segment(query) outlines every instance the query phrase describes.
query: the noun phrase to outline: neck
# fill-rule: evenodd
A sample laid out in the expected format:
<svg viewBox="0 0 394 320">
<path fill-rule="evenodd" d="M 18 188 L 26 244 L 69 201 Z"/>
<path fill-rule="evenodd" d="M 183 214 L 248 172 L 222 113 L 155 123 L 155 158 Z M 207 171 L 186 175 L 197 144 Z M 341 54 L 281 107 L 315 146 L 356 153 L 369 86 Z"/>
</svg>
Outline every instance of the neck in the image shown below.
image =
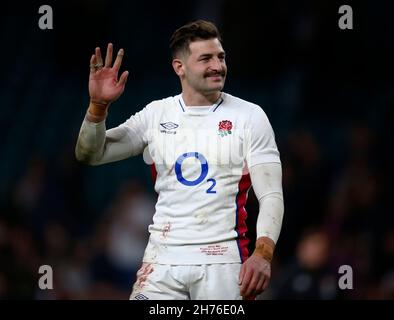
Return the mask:
<svg viewBox="0 0 394 320">
<path fill-rule="evenodd" d="M 182 95 L 183 100 L 187 106 L 208 106 L 214 104 L 219 98 L 222 92 L 218 91 L 207 94 L 205 94 L 194 92 L 190 92 L 184 91 L 183 90 Z"/>
</svg>

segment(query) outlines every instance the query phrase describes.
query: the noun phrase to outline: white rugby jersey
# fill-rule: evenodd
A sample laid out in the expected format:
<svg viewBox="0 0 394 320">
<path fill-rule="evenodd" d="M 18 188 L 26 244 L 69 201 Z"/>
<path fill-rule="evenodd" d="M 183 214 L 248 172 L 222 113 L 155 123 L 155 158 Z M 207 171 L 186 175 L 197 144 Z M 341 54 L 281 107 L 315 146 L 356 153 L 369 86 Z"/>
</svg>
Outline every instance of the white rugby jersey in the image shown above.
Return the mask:
<svg viewBox="0 0 394 320">
<path fill-rule="evenodd" d="M 142 261 L 150 263 L 175 264 L 203 264 L 243 262 L 248 256 L 248 246 L 245 205 L 251 184 L 247 168 L 257 164 L 274 162 L 281 163 L 273 131 L 266 114 L 259 106 L 223 92 L 218 100 L 213 106 L 197 107 L 187 107 L 180 95 L 152 102 L 119 126 L 128 130 L 133 155 L 144 152 L 144 160 L 152 166 L 155 177 L 155 190 L 159 194 L 152 223 L 149 227 L 150 237 Z"/>
</svg>

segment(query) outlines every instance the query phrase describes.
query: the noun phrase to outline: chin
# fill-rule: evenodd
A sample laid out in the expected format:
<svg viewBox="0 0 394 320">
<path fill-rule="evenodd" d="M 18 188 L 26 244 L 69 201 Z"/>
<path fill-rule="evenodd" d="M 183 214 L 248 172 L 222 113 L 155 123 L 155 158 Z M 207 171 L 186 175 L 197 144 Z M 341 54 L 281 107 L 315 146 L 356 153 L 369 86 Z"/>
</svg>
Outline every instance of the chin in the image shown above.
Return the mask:
<svg viewBox="0 0 394 320">
<path fill-rule="evenodd" d="M 219 85 L 216 89 L 215 87 L 215 91 L 222 91 L 224 86 L 222 85 L 220 87 Z"/>
<path fill-rule="evenodd" d="M 221 91 L 223 89 L 224 85 L 224 83 L 219 83 L 221 84 L 217 84 L 216 86 L 211 86 L 208 90 L 212 92 L 219 91 Z"/>
<path fill-rule="evenodd" d="M 223 86 L 219 86 L 221 87 L 211 88 L 206 88 L 208 89 L 204 90 L 205 94 L 212 94 L 217 92 L 221 92 L 223 88 Z"/>
</svg>

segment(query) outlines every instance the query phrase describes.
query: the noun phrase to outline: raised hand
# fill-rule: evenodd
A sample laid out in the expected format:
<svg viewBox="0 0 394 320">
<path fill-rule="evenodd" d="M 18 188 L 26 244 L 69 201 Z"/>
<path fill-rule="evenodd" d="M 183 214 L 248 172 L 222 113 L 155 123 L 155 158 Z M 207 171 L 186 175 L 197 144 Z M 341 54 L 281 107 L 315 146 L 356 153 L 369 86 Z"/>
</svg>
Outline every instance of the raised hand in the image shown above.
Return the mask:
<svg viewBox="0 0 394 320">
<path fill-rule="evenodd" d="M 89 92 L 91 103 L 101 106 L 106 107 L 112 102 L 118 99 L 121 94 L 123 93 L 128 75 L 128 71 L 124 71 L 118 81 L 118 74 L 124 53 L 124 49 L 120 49 L 112 67 L 113 45 L 109 42 L 105 59 L 105 64 L 103 64 L 100 48 L 98 46 L 95 50 L 95 54 L 92 55 L 90 62 Z"/>
</svg>

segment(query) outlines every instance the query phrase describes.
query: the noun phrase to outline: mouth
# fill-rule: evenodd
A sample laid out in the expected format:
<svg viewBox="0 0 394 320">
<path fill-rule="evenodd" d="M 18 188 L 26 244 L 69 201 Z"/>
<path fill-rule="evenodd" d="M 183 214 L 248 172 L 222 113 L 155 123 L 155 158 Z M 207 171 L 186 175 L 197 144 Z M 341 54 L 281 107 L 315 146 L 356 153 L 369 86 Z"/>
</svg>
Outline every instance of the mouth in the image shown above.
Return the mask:
<svg viewBox="0 0 394 320">
<path fill-rule="evenodd" d="M 213 74 L 215 75 L 210 75 L 206 77 L 214 81 L 221 81 L 223 79 L 223 75 L 219 74 Z"/>
</svg>

